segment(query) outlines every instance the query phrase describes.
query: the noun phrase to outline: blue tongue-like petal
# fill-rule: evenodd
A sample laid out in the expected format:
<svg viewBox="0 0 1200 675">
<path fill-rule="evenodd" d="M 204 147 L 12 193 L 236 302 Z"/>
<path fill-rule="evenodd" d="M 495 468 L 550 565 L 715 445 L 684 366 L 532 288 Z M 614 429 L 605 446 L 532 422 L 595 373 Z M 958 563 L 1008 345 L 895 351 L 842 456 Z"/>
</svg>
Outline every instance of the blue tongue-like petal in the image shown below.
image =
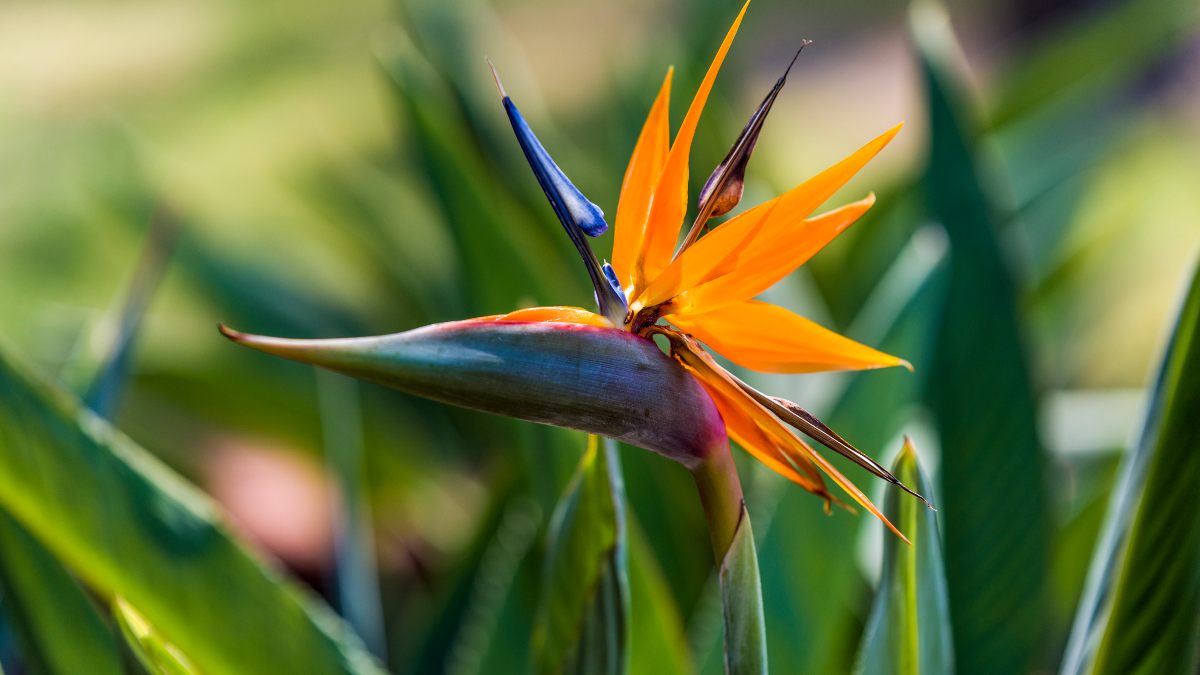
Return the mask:
<svg viewBox="0 0 1200 675">
<path fill-rule="evenodd" d="M 493 67 L 493 72 L 507 115 L 524 154 L 539 183 L 551 204 L 555 213 L 581 256 L 591 280 L 600 312 L 616 325 L 623 325 L 627 309 L 627 302 L 619 286 L 615 288 L 601 266 L 584 235 L 595 237 L 606 231 L 607 227 L 602 210 L 585 197 L 571 182 L 553 160 L 537 138 L 511 99 L 504 90 Z"/>
<path fill-rule="evenodd" d="M 523 151 L 538 181 L 563 225 L 568 229 L 577 228 L 592 238 L 604 233 L 608 227 L 601 209 L 589 200 L 575 187 L 564 173 L 556 164 L 534 134 L 509 96 L 504 96 L 503 103 L 507 114 Z"/>
</svg>

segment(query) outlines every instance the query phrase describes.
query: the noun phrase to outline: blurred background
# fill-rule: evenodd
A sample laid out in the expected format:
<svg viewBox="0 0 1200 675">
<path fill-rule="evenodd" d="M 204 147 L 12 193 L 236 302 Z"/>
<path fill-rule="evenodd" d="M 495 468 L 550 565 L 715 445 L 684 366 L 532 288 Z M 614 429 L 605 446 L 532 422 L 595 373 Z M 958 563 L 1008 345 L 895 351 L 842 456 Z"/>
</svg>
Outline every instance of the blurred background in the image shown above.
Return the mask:
<svg viewBox="0 0 1200 675">
<path fill-rule="evenodd" d="M 731 1 L 347 0 L 338 3 L 210 0 L 0 3 L 0 336 L 47 373 L 80 390 L 128 344 L 98 401 L 125 432 L 222 502 L 239 530 L 345 613 L 394 672 L 517 672 L 527 667 L 546 523 L 585 446 L 581 435 L 456 410 L 236 348 L 216 334 L 218 320 L 252 332 L 303 337 L 385 333 L 530 305 L 591 305 L 589 282 L 512 139 L 483 59 L 489 55 L 545 145 L 586 194 L 612 215 L 626 160 L 667 65 L 676 66 L 672 118 L 676 125 L 739 4 Z M 875 458 L 890 463 L 903 432 L 913 435 L 927 468 L 938 478 L 958 653 L 996 621 L 1013 623 L 1011 673 L 1056 670 L 1122 451 L 1140 428 L 1145 392 L 1200 245 L 1200 29 L 1192 0 L 952 1 L 947 25 L 936 8 L 895 2 L 755 0 L 715 87 L 693 150 L 693 186 L 709 174 L 803 38 L 813 39 L 791 74 L 749 166 L 746 205 L 791 188 L 900 120 L 908 123 L 898 139 L 830 204 L 878 193 L 875 211 L 770 294 L 774 301 L 914 362 L 917 372 L 756 378 L 761 386 L 811 408 Z M 844 673 L 853 661 L 879 567 L 880 530 L 865 517 L 821 514 L 820 501 L 743 462 L 760 549 L 772 664 L 777 672 Z M 622 455 L 633 526 L 634 659 L 645 672 L 720 672 L 720 616 L 707 535 L 689 476 L 669 462 L 628 447 Z M 978 589 L 977 572 L 1017 595 L 1021 609 L 975 609 L 961 589 Z M 20 658 L 0 630 L 0 663 Z M 989 568 L 993 548 L 1013 555 Z M 963 147 L 938 142 L 947 127 Z M 849 475 L 882 495 L 862 471 Z M 965 353 L 956 336 L 978 337 Z M 652 645 L 637 630 L 654 624 Z M 611 234 L 595 246 L 606 257 Z"/>
</svg>

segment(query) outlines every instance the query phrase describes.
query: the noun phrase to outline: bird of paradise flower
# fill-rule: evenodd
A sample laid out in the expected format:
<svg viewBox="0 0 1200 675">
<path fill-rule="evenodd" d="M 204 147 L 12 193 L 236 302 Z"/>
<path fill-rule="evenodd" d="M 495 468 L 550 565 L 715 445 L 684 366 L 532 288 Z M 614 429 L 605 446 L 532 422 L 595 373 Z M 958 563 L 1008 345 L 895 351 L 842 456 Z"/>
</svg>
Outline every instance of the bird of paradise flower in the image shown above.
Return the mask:
<svg viewBox="0 0 1200 675">
<path fill-rule="evenodd" d="M 608 229 L 602 211 L 579 191 L 550 157 L 496 77 L 505 111 L 536 178 L 584 262 L 594 289 L 599 313 L 576 307 L 539 307 L 429 327 L 391 336 L 324 340 L 295 340 L 251 335 L 220 327 L 229 339 L 260 350 L 330 368 L 454 404 L 602 434 L 659 452 L 695 470 L 727 436 L 777 473 L 832 504 L 847 506 L 827 490 L 826 476 L 903 540 L 903 536 L 859 488 L 792 430 L 798 430 L 874 474 L 924 500 L 884 468 L 797 404 L 756 390 L 717 363 L 704 346 L 751 370 L 788 373 L 908 366 L 907 362 L 839 335 L 785 309 L 754 298 L 799 267 L 873 207 L 874 195 L 815 216 L 811 214 L 888 144 L 903 125 L 896 125 L 837 163 L 789 191 L 709 228 L 711 219 L 728 213 L 740 202 L 745 168 L 767 115 L 788 74 L 780 77 L 698 195 L 696 216 L 680 241 L 688 206 L 689 155 L 696 128 L 720 68 L 750 2 L 735 18 L 672 140 L 668 117 L 672 70 L 667 73 L 638 138 L 622 182 L 616 216 L 612 264 L 599 262 L 587 241 Z M 720 538 L 718 553 L 723 553 L 738 526 L 735 521 Z M 652 338 L 663 336 L 671 360 L 664 361 Z"/>
</svg>

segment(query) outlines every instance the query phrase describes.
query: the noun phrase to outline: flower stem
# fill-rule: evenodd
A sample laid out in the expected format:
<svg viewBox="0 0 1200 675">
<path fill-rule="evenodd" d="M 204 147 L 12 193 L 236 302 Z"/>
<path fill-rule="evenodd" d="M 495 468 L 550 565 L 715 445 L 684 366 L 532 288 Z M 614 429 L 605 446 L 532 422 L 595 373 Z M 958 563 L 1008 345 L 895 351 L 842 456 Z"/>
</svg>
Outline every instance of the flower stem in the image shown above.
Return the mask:
<svg viewBox="0 0 1200 675">
<path fill-rule="evenodd" d="M 707 519 L 715 559 L 718 565 L 725 631 L 724 648 L 726 675 L 766 675 L 767 669 L 765 624 L 755 545 L 741 487 L 728 445 L 720 447 L 711 449 L 701 461 L 691 469 Z"/>
<path fill-rule="evenodd" d="M 733 540 L 743 513 L 743 493 L 728 445 L 711 451 L 692 470 L 708 524 L 715 560 L 718 565 L 723 561 Z"/>
</svg>

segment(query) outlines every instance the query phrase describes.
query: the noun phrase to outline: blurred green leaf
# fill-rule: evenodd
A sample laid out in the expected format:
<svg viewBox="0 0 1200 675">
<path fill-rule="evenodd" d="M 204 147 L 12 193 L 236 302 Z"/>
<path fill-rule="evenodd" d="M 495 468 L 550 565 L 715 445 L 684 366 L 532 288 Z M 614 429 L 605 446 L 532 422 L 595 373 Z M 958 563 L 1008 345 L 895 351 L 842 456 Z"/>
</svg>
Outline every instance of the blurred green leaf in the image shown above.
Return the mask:
<svg viewBox="0 0 1200 675">
<path fill-rule="evenodd" d="M 112 605 L 112 613 L 128 646 L 142 667 L 151 675 L 193 675 L 197 672 L 189 663 L 187 659 L 175 646 L 164 640 L 136 610 L 121 598 L 117 596 Z"/>
<path fill-rule="evenodd" d="M 352 379 L 320 369 L 315 369 L 327 467 L 338 487 L 335 532 L 335 548 L 338 609 L 372 652 L 382 660 L 386 658 L 382 611 L 375 556 L 376 551 L 363 462 L 362 412 L 360 407 L 359 384 Z"/>
<path fill-rule="evenodd" d="M 951 629 L 946 585 L 936 513 L 897 489 L 889 488 L 884 513 L 913 543 L 907 545 L 889 532 L 883 532 L 884 544 L 882 572 L 869 621 L 865 630 L 858 669 L 864 675 L 884 675 L 896 673 L 931 675 L 950 675 L 954 672 Z M 931 494 L 931 486 L 920 468 L 916 453 L 907 439 L 891 470 L 899 479 L 922 494 Z"/>
<path fill-rule="evenodd" d="M 1017 290 L 996 234 L 1002 221 L 980 174 L 980 154 L 960 86 L 951 73 L 960 54 L 943 10 L 931 3 L 918 3 L 912 14 L 912 27 L 920 52 L 930 114 L 930 147 L 924 187 L 931 215 L 948 230 L 950 249 L 948 290 L 926 396 L 935 416 L 942 449 L 941 479 L 947 577 L 959 671 L 974 674 L 1027 672 L 1044 636 L 1049 527 L 1043 463 L 1033 386 L 1017 313 Z"/>
<path fill-rule="evenodd" d="M 471 581 L 462 622 L 447 650 L 445 671 L 450 675 L 475 675 L 494 672 L 528 672 L 531 668 L 528 638 L 532 631 L 530 616 L 534 607 L 526 600 L 536 593 L 536 582 L 540 582 L 540 568 L 531 552 L 543 520 L 542 511 L 537 502 L 527 496 L 519 496 L 506 504 L 503 516 L 481 557 L 478 569 Z"/>
<path fill-rule="evenodd" d="M 667 581 L 642 528 L 631 518 L 629 522 L 629 553 L 630 608 L 629 675 L 686 675 L 695 671 L 688 648 L 683 622 Z"/>
<path fill-rule="evenodd" d="M 1200 429 L 1194 416 L 1200 408 L 1200 266 L 1196 268 L 1159 373 L 1140 443 L 1125 460 L 1119 485 L 1112 500 L 1104 534 L 1098 547 L 1062 670 L 1065 675 L 1088 672 L 1102 674 L 1193 672 L 1197 661 L 1197 636 L 1200 632 L 1200 470 Z"/>
<path fill-rule="evenodd" d="M 259 671 L 379 672 L 378 666 L 334 615 L 247 552 L 226 530 L 210 501 L 101 420 L 80 407 L 78 400 L 42 380 L 0 349 L 0 502 L 78 576 L 104 596 L 123 596 L 203 670 L 211 672 Z"/>
<path fill-rule="evenodd" d="M 575 259 L 567 250 L 567 239 L 556 224 L 552 229 L 514 202 L 508 188 L 493 175 L 479 147 L 469 143 L 473 135 L 449 98 L 444 86 L 417 54 L 405 53 L 384 63 L 396 83 L 395 91 L 407 123 L 415 132 L 409 140 L 430 181 L 428 187 L 436 197 L 459 250 L 467 293 L 462 305 L 473 313 L 500 313 L 528 304 L 582 304 L 584 275 L 567 273 L 567 263 Z M 518 173 L 503 180 L 525 180 L 534 185 L 533 177 Z M 578 284 L 574 293 L 563 292 Z M 517 151 L 515 139 L 511 150 Z"/>
<path fill-rule="evenodd" d="M 533 635 L 533 647 L 538 673 L 604 673 L 619 675 L 626 671 L 629 630 L 628 556 L 619 460 L 615 445 L 607 441 L 602 449 L 599 436 L 589 435 L 587 449 L 580 461 L 576 474 L 556 508 L 549 526 L 543 590 Z"/>
<path fill-rule="evenodd" d="M 1181 46 L 1194 31 L 1200 18 L 1200 5 L 1174 0 L 1125 0 L 1101 5 L 1082 21 L 1065 24 L 1040 36 L 1039 44 L 1017 56 L 1015 65 L 996 89 L 993 97 L 999 102 L 991 111 L 991 119 L 999 126 L 1048 106 L 1055 100 L 1070 97 L 1096 99 L 1099 91 L 1123 84 L 1164 59 Z"/>
<path fill-rule="evenodd" d="M 120 675 L 124 672 L 115 636 L 85 592 L 54 557 L 47 551 L 6 511 L 0 509 L 0 594 L 4 599 L 3 608 L 10 625 L 17 631 L 23 664 L 32 674 L 55 675 L 62 673 L 95 673 L 99 675 Z"/>
<path fill-rule="evenodd" d="M 87 406 L 106 419 L 113 416 L 127 380 L 137 334 L 145 314 L 166 270 L 178 233 L 178 224 L 171 215 L 160 208 L 151 219 L 140 254 L 127 287 L 108 311 L 92 326 L 82 332 L 61 377 L 66 386 L 79 393 Z"/>
</svg>

